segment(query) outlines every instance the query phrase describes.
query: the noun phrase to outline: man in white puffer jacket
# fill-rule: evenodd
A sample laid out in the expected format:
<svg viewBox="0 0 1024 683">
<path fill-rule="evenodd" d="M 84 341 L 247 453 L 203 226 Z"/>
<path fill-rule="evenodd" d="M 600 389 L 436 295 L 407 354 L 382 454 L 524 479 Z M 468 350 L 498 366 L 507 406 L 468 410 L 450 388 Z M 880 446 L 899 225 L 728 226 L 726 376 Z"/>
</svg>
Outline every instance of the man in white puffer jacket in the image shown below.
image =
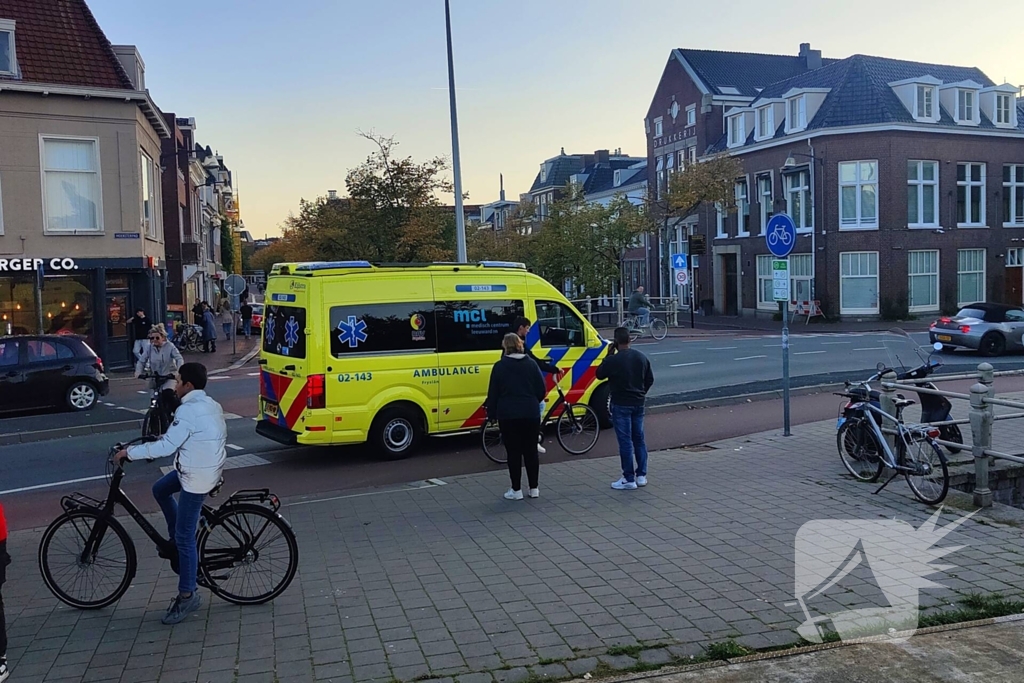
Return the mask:
<svg viewBox="0 0 1024 683">
<path fill-rule="evenodd" d="M 198 610 L 202 603 L 196 584 L 198 558 L 196 544 L 196 531 L 205 496 L 220 483 L 226 455 L 226 425 L 222 407 L 205 393 L 208 370 L 200 363 L 185 363 L 178 371 L 176 393 L 181 402 L 168 431 L 158 441 L 132 446 L 115 454 L 115 462 L 146 460 L 175 456 L 174 469 L 154 484 L 153 493 L 165 516 L 169 535 L 177 545 L 179 564 L 179 592 L 161 621 L 165 624 L 177 624 L 191 612 Z M 173 496 L 179 494 L 177 502 Z"/>
</svg>

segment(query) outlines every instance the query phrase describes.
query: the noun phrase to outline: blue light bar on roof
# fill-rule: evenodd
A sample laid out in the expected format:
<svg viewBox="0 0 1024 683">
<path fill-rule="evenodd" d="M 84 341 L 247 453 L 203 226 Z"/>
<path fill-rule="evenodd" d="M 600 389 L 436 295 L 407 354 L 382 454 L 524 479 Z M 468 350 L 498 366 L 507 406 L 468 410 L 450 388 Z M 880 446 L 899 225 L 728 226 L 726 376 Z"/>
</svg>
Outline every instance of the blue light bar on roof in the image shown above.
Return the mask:
<svg viewBox="0 0 1024 683">
<path fill-rule="evenodd" d="M 334 262 L 317 262 L 301 264 L 295 268 L 296 271 L 307 272 L 334 269 L 359 268 L 372 268 L 371 264 L 367 261 L 336 261 Z"/>
<path fill-rule="evenodd" d="M 504 261 L 479 261 L 479 266 L 487 268 L 509 268 L 526 269 L 525 263 Z"/>
</svg>

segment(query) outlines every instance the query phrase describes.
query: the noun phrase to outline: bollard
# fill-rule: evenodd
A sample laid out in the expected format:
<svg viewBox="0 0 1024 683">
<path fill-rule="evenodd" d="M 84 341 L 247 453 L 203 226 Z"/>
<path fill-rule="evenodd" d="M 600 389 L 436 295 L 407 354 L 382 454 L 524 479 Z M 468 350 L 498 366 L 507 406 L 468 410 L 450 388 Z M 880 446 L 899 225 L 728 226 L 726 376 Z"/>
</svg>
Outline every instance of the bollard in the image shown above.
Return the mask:
<svg viewBox="0 0 1024 683">
<path fill-rule="evenodd" d="M 672 313 L 671 322 L 672 327 L 678 327 L 678 303 L 675 297 L 670 298 L 670 309 Z"/>
<path fill-rule="evenodd" d="M 617 308 L 617 312 L 619 323 L 617 324 L 622 325 L 624 322 L 623 295 L 621 294 L 617 296 L 616 304 Z"/>
<path fill-rule="evenodd" d="M 896 387 L 893 383 L 897 381 L 897 377 L 895 372 L 891 370 L 881 376 L 882 388 L 879 399 L 880 406 L 883 411 L 888 414 L 894 416 L 896 415 L 896 409 L 894 400 L 896 395 Z M 886 434 L 885 437 L 888 444 L 893 453 L 897 453 L 896 444 L 896 434 Z M 896 429 L 896 423 L 888 418 L 882 418 L 882 426 L 883 430 L 887 428 L 894 430 Z"/>
<path fill-rule="evenodd" d="M 593 325 L 594 321 L 592 309 L 592 302 L 591 297 L 587 296 L 586 299 L 586 317 L 589 322 Z"/>
<path fill-rule="evenodd" d="M 992 503 L 992 493 L 989 487 L 989 458 L 984 455 L 984 451 L 991 448 L 993 407 L 985 401 L 991 388 L 980 382 L 971 386 L 970 417 L 972 437 L 972 450 L 975 466 L 975 484 L 973 496 L 973 503 L 979 507 L 990 507 Z"/>
</svg>

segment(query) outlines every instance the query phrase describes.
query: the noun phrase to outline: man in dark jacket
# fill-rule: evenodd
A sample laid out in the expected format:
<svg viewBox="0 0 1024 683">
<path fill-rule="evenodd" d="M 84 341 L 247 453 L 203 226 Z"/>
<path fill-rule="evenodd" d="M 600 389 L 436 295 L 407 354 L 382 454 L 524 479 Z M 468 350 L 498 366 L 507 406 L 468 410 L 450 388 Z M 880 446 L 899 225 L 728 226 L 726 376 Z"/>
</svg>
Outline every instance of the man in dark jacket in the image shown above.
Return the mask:
<svg viewBox="0 0 1024 683">
<path fill-rule="evenodd" d="M 651 304 L 644 292 L 644 286 L 638 286 L 635 291 L 631 294 L 628 305 L 628 312 L 632 315 L 638 316 L 640 325 L 646 325 L 649 323 Z"/>
<path fill-rule="evenodd" d="M 531 321 L 523 316 L 519 316 L 515 321 L 513 327 L 517 334 L 523 342 L 525 355 L 534 361 L 540 369 L 542 373 L 548 373 L 554 375 L 557 382 L 563 376 L 564 372 L 546 359 L 537 358 L 531 351 L 526 342 L 527 335 L 532 325 Z M 539 436 L 539 443 L 537 451 L 541 454 L 546 454 L 546 449 L 542 446 L 543 436 L 543 424 Z M 543 399 L 540 403 L 540 419 L 543 422 L 546 409 L 546 405 Z"/>
<path fill-rule="evenodd" d="M 10 562 L 10 558 L 7 552 L 7 527 L 2 504 L 0 504 L 0 683 L 6 680 L 9 674 L 7 662 L 7 639 L 2 590 L 6 577 L 6 567 Z"/>
<path fill-rule="evenodd" d="M 149 345 L 148 336 L 152 324 L 146 315 L 144 310 L 139 308 L 131 321 L 130 327 L 134 343 L 133 348 L 133 353 L 137 361 L 142 357 Z"/>
<path fill-rule="evenodd" d="M 612 418 L 619 446 L 622 471 L 622 477 L 610 486 L 617 490 L 634 490 L 647 484 L 647 452 L 644 433 L 644 407 L 646 395 L 655 381 L 649 360 L 640 351 L 630 348 L 630 336 L 628 328 L 620 327 L 614 331 L 614 341 L 607 356 L 596 372 L 597 379 L 608 379 L 610 386 Z"/>
</svg>

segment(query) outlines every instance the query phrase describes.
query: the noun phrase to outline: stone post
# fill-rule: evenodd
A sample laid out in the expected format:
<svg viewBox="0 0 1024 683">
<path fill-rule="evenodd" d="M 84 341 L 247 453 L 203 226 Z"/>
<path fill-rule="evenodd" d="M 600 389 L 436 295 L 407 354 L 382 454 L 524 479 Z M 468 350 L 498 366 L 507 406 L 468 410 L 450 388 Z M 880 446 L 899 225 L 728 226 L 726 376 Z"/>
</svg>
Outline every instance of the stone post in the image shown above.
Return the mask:
<svg viewBox="0 0 1024 683">
<path fill-rule="evenodd" d="M 896 416 L 896 409 L 894 400 L 896 396 L 896 388 L 894 384 L 897 380 L 896 372 L 889 370 L 880 377 L 882 383 L 879 402 L 882 410 L 889 415 Z M 893 434 L 886 434 L 885 437 L 888 444 L 894 455 L 897 453 L 896 444 L 897 435 Z M 883 429 L 896 429 L 896 423 L 888 418 L 881 419 L 881 425 Z M 885 386 L 890 383 L 892 386 Z"/>
<path fill-rule="evenodd" d="M 990 507 L 992 503 L 992 493 L 989 487 L 989 458 L 984 455 L 984 450 L 991 449 L 993 407 L 984 400 L 989 396 L 990 386 L 980 381 L 971 387 L 970 416 L 972 439 L 972 450 L 975 466 L 975 485 L 973 495 L 973 503 L 979 507 Z M 983 370 L 978 368 L 983 378 L 985 374 Z"/>
</svg>

